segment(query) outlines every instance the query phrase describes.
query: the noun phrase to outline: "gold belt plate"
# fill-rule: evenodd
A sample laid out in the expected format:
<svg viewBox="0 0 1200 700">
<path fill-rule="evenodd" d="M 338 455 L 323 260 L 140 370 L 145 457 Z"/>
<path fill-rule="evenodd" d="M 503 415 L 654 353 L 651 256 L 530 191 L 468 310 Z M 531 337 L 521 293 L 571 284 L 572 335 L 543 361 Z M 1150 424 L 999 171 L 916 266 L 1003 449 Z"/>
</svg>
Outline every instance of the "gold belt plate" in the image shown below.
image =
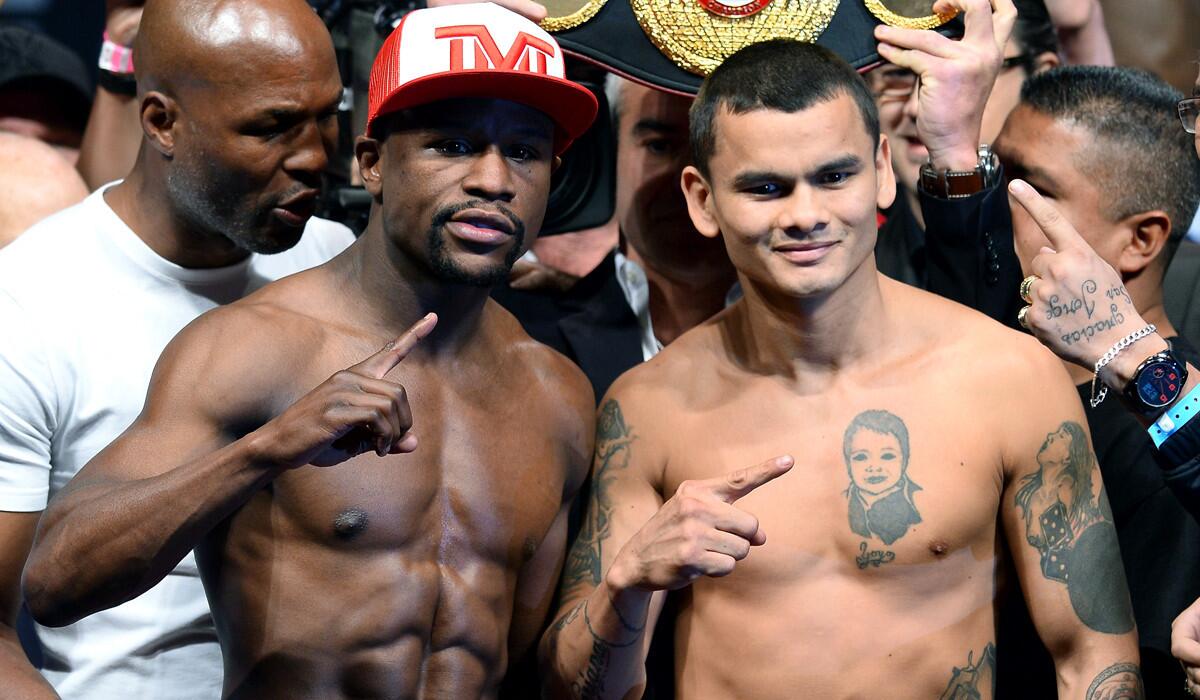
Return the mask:
<svg viewBox="0 0 1200 700">
<path fill-rule="evenodd" d="M 699 0 L 629 0 L 640 26 L 659 50 L 683 69 L 698 75 L 707 75 L 729 56 L 747 45 L 777 38 L 787 38 L 814 43 L 830 23 L 840 0 L 770 0 L 764 8 L 749 16 L 736 18 L 720 16 L 704 9 Z"/>
</svg>

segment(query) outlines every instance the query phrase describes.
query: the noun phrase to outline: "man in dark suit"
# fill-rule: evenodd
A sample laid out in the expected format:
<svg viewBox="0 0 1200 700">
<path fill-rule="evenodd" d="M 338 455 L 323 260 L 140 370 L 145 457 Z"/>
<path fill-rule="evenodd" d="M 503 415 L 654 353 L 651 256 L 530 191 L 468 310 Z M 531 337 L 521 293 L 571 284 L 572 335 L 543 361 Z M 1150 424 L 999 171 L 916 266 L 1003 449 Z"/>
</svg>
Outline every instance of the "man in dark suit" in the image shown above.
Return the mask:
<svg viewBox="0 0 1200 700">
<path fill-rule="evenodd" d="M 500 290 L 494 296 L 519 318 L 531 336 L 559 350 L 576 362 L 590 379 L 598 398 L 621 373 L 656 354 L 659 349 L 723 308 L 736 278 L 721 241 L 701 237 L 691 225 L 678 179 L 688 160 L 688 110 L 692 100 L 609 76 L 606 86 L 617 136 L 617 188 L 615 216 L 620 228 L 620 244 L 597 267 L 565 293 Z"/>
</svg>

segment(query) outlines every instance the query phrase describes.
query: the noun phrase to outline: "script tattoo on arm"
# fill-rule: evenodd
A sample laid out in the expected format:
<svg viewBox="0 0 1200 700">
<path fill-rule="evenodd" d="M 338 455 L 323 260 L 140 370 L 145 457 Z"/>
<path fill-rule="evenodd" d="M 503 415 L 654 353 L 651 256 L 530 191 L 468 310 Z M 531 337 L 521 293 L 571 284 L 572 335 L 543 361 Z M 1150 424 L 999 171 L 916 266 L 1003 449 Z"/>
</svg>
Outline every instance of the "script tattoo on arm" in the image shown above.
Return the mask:
<svg viewBox="0 0 1200 700">
<path fill-rule="evenodd" d="M 1040 567 L 1044 577 L 1066 585 L 1073 608 L 1080 620 L 1092 630 L 1112 634 L 1123 634 L 1133 629 L 1134 619 L 1126 591 L 1116 532 L 1105 500 L 1093 483 L 1096 464 L 1084 430 L 1078 423 L 1067 421 L 1046 437 L 1037 455 L 1038 471 L 1022 478 L 1014 503 L 1022 512 L 1026 541 L 1040 553 Z"/>
<path fill-rule="evenodd" d="M 1144 700 L 1145 694 L 1140 671 L 1136 664 L 1125 662 L 1114 664 L 1098 674 L 1091 684 L 1084 700 Z"/>
<path fill-rule="evenodd" d="M 618 401 L 609 399 L 601 409 L 597 421 L 594 467 L 586 518 L 568 556 L 563 576 L 562 591 L 564 600 L 570 598 L 589 585 L 594 588 L 600 584 L 602 576 L 602 543 L 608 536 L 613 504 L 608 492 L 616 473 L 628 467 L 631 447 L 636 438 L 625 421 Z"/>
<path fill-rule="evenodd" d="M 845 494 L 848 499 L 848 516 L 851 530 L 859 535 L 890 545 L 908 532 L 911 526 L 922 521 L 914 500 L 914 494 L 922 489 L 907 476 L 910 452 L 908 430 L 903 420 L 886 410 L 869 410 L 856 415 L 845 431 L 843 439 L 843 455 L 850 482 Z M 895 553 L 887 549 L 869 549 L 868 541 L 862 541 L 855 559 L 859 568 L 878 567 L 895 560 Z"/>
<path fill-rule="evenodd" d="M 990 699 L 994 696 L 995 686 L 996 652 L 994 644 L 988 643 L 976 661 L 973 650 L 968 652 L 967 663 L 964 667 L 954 667 L 951 673 L 950 682 L 937 700 L 977 700 Z"/>
</svg>

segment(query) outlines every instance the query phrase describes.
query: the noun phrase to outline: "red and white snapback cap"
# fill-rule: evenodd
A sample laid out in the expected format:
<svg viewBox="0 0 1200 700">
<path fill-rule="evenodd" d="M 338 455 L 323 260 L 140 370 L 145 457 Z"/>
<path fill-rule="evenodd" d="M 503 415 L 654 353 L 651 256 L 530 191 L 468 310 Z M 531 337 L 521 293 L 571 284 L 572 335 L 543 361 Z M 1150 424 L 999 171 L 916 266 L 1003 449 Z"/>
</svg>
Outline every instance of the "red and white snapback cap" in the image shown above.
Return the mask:
<svg viewBox="0 0 1200 700">
<path fill-rule="evenodd" d="M 588 129 L 597 114 L 597 100 L 588 89 L 566 79 L 563 51 L 553 37 L 530 20 L 492 3 L 471 3 L 416 10 L 406 15 L 384 43 L 375 60 L 370 77 L 367 134 L 379 117 L 402 109 L 453 98 L 476 97 L 503 99 L 526 105 L 545 113 L 556 125 L 555 150 L 558 155 Z"/>
</svg>

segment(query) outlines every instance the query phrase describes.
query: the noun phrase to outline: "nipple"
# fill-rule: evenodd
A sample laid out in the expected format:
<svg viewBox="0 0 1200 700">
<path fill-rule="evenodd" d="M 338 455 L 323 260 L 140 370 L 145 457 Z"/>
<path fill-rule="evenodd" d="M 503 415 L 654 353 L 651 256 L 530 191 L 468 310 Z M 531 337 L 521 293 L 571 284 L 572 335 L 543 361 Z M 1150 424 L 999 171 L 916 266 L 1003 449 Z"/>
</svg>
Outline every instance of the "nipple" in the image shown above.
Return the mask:
<svg viewBox="0 0 1200 700">
<path fill-rule="evenodd" d="M 368 516 L 366 512 L 358 508 L 352 507 L 344 510 L 336 516 L 333 524 L 335 534 L 342 539 L 350 539 L 366 529 L 368 522 Z"/>
</svg>

